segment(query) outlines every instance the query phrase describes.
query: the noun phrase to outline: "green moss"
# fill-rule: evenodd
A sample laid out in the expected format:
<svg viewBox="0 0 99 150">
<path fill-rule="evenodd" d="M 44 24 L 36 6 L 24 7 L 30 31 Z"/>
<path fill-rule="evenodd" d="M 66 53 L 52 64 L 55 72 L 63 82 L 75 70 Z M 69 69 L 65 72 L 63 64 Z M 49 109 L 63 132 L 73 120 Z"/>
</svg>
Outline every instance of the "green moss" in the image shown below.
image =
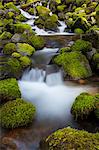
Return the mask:
<svg viewBox="0 0 99 150">
<path fill-rule="evenodd" d="M 15 78 L 11 78 L 9 79 L 1 80 L 0 83 L 0 96 L 1 102 L 3 102 L 11 100 L 18 98 L 22 97 L 21 96 L 20 89 L 19 91 L 18 83 Z"/>
<path fill-rule="evenodd" d="M 89 65 L 88 61 L 85 56 L 78 52 L 66 52 L 68 53 L 63 53 L 55 57 L 54 62 L 58 65 L 62 66 L 63 67 L 65 72 L 69 74 L 68 75 L 75 79 L 86 78 L 92 75 L 91 69 Z"/>
<path fill-rule="evenodd" d="M 7 103 L 2 106 L 0 112 L 1 119 L 0 122 L 2 126 L 2 127 L 9 128 L 15 128 L 20 126 L 24 126 L 32 122 L 35 114 L 35 106 L 34 106 L 29 102 L 27 102 L 22 99 L 15 99 L 17 100 L 7 102 Z"/>
<path fill-rule="evenodd" d="M 12 9 L 16 11 L 14 12 L 20 13 L 20 10 L 12 3 L 14 2 L 11 2 L 7 3 L 3 6 L 8 9 Z"/>
<path fill-rule="evenodd" d="M 88 150 L 86 149 L 94 150 L 98 150 L 99 146 L 99 133 L 93 134 L 94 133 L 89 133 L 86 131 L 81 130 L 73 129 L 69 127 L 65 128 L 58 130 L 50 135 L 46 139 L 42 144 L 42 145 L 41 149 L 44 150 Z"/>
<path fill-rule="evenodd" d="M 13 54 L 12 52 L 12 57 L 16 58 L 20 58 L 21 56 L 21 54 L 20 53 L 14 52 Z"/>
<path fill-rule="evenodd" d="M 15 14 L 12 12 L 8 12 L 6 17 L 9 19 L 12 19 L 13 18 Z"/>
<path fill-rule="evenodd" d="M 36 8 L 39 15 L 42 14 L 46 14 L 46 15 L 50 13 L 50 9 L 47 8 L 43 6 L 37 6 Z"/>
<path fill-rule="evenodd" d="M 72 24 L 71 27 L 72 31 L 73 31 L 77 28 L 79 28 L 83 30 L 85 33 L 91 26 L 91 25 L 87 20 L 86 18 L 80 15 L 79 14 L 77 18 L 77 14 L 75 17 L 76 18 Z"/>
<path fill-rule="evenodd" d="M 19 15 L 18 15 L 14 18 L 18 21 L 23 22 L 27 20 L 26 17 L 25 17 L 21 14 Z"/>
<path fill-rule="evenodd" d="M 28 43 L 32 45 L 35 49 L 42 49 L 44 47 L 45 43 L 44 39 L 42 37 L 34 35 L 30 36 L 28 39 Z"/>
<path fill-rule="evenodd" d="M 29 14 L 34 15 L 34 8 L 30 8 L 28 11 Z"/>
<path fill-rule="evenodd" d="M 69 47 L 64 47 L 59 50 L 60 54 L 64 53 L 65 52 L 71 52 L 71 48 Z"/>
<path fill-rule="evenodd" d="M 73 31 L 77 34 L 83 34 L 84 32 L 82 29 L 78 28 L 77 28 Z"/>
<path fill-rule="evenodd" d="M 74 51 L 78 51 L 87 52 L 92 50 L 92 45 L 89 41 L 85 41 L 80 39 L 76 41 L 75 42 L 71 47 L 72 50 Z"/>
<path fill-rule="evenodd" d="M 21 55 L 26 56 L 31 56 L 35 51 L 34 47 L 31 46 L 31 45 L 24 43 L 17 43 L 17 50 Z"/>
<path fill-rule="evenodd" d="M 93 56 L 93 60 L 96 64 L 99 63 L 99 53 L 95 53 Z"/>
<path fill-rule="evenodd" d="M 51 19 L 47 19 L 45 22 L 45 28 L 49 30 L 53 30 L 51 31 L 57 30 L 57 23 L 53 22 Z"/>
<path fill-rule="evenodd" d="M 52 22 L 57 22 L 58 20 L 58 16 L 55 14 L 53 14 L 53 15 L 49 17 Z"/>
<path fill-rule="evenodd" d="M 3 49 L 3 53 L 9 55 L 16 51 L 16 45 L 13 43 L 9 43 L 5 45 Z"/>
<path fill-rule="evenodd" d="M 71 112 L 76 119 L 80 118 L 81 119 L 87 118 L 95 109 L 95 101 L 96 101 L 95 97 L 90 95 L 91 94 L 86 93 L 82 93 L 75 99 L 75 103 L 74 101 L 73 105 L 71 109 Z"/>
<path fill-rule="evenodd" d="M 29 57 L 25 56 L 21 57 L 20 57 L 19 61 L 20 59 L 21 63 L 22 67 L 26 67 L 30 66 L 32 62 Z"/>
<path fill-rule="evenodd" d="M 0 2 L 0 9 L 4 9 L 4 5 L 3 7 L 2 2 Z"/>
<path fill-rule="evenodd" d="M 18 79 L 21 75 L 22 71 L 22 67 L 20 63 L 20 61 L 15 58 L 9 58 L 6 64 L 8 67 L 8 71 L 10 76 L 15 77 Z"/>
<path fill-rule="evenodd" d="M 95 115 L 98 120 L 99 118 L 99 94 L 98 92 L 95 96 L 96 99 L 95 108 L 96 106 L 95 111 Z"/>
<path fill-rule="evenodd" d="M 23 33 L 24 31 L 28 31 L 29 33 L 33 33 L 31 26 L 27 24 L 17 23 L 18 24 L 14 24 L 14 32 L 17 33 Z"/>
<path fill-rule="evenodd" d="M 0 36 L 1 41 L 2 40 L 11 39 L 12 35 L 10 32 L 4 31 Z"/>
<path fill-rule="evenodd" d="M 67 5 L 62 4 L 64 5 L 61 5 L 57 6 L 57 10 L 61 12 L 65 10 L 66 6 Z"/>
</svg>

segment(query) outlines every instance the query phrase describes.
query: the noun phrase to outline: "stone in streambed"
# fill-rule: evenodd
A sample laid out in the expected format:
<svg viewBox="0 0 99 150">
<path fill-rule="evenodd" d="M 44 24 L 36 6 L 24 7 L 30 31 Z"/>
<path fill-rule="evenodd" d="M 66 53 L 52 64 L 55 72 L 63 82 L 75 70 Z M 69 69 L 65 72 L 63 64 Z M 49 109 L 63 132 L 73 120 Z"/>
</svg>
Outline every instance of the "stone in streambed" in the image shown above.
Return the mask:
<svg viewBox="0 0 99 150">
<path fill-rule="evenodd" d="M 98 149 L 99 145 L 99 133 L 93 134 L 94 133 L 89 133 L 86 131 L 81 130 L 73 129 L 69 127 L 65 128 L 58 130 L 50 135 L 45 139 L 42 141 L 41 142 L 41 150 L 66 150 L 64 149 L 68 150 L 73 149 L 71 150 L 75 149 L 77 150 L 81 149 L 79 150 L 84 150 L 89 148 L 91 150 L 95 149 L 94 150 Z"/>
<path fill-rule="evenodd" d="M 71 77 L 74 79 L 83 79 L 91 76 L 92 74 L 91 67 L 90 69 L 89 63 L 85 56 L 79 52 L 66 52 L 68 53 L 63 53 L 59 55 L 54 58 L 54 62 L 58 65 L 63 67 L 64 71 Z"/>
<path fill-rule="evenodd" d="M 75 101 L 72 106 L 71 111 L 71 112 L 75 118 L 75 119 L 79 119 L 79 118 L 83 120 L 84 119 L 88 118 L 89 115 L 94 112 L 95 108 L 96 108 L 95 103 L 96 105 L 96 100 L 95 96 L 93 96 L 87 93 L 81 93 L 75 100 Z"/>
</svg>

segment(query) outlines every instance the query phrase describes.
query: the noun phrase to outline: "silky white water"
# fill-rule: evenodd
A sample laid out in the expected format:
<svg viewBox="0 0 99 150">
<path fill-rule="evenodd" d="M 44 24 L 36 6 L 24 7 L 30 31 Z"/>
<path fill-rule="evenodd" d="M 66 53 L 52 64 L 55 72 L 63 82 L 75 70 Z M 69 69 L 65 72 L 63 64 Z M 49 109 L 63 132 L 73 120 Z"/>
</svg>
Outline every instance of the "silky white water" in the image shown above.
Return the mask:
<svg viewBox="0 0 99 150">
<path fill-rule="evenodd" d="M 61 72 L 58 72 L 46 75 L 46 72 L 43 70 L 36 69 L 32 69 L 28 72 L 25 72 L 23 75 L 22 79 L 19 81 L 19 85 L 22 95 L 23 98 L 27 100 L 32 102 L 36 107 L 37 111 L 37 119 L 40 120 L 46 119 L 51 120 L 57 119 L 62 120 L 68 121 L 71 117 L 70 109 L 76 97 L 77 96 L 82 92 L 89 90 L 89 87 L 87 86 L 68 86 L 64 85 L 64 83 L 62 79 L 62 75 Z"/>
</svg>

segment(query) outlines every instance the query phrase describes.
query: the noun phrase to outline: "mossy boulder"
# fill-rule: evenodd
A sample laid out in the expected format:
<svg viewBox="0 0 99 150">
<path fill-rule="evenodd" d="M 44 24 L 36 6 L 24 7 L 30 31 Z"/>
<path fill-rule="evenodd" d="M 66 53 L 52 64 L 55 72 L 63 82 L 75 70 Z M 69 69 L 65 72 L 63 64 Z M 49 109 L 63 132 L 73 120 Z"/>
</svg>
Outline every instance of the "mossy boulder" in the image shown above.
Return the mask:
<svg viewBox="0 0 99 150">
<path fill-rule="evenodd" d="M 26 56 L 30 56 L 35 52 L 35 48 L 30 45 L 26 43 L 17 43 L 17 50 L 21 55 Z"/>
<path fill-rule="evenodd" d="M 17 80 L 14 78 L 8 78 L 10 79 L 1 80 L 0 83 L 0 96 L 1 102 L 3 102 L 11 100 L 18 98 L 22 97 L 21 96 L 21 95 L 18 84 Z"/>
<path fill-rule="evenodd" d="M 91 68 L 90 67 L 88 61 L 84 55 L 79 52 L 66 52 L 68 53 L 63 53 L 59 55 L 54 58 L 54 62 L 58 65 L 63 67 L 64 71 L 71 77 L 74 79 L 78 79 L 90 77 L 92 74 Z"/>
<path fill-rule="evenodd" d="M 0 122 L 2 127 L 7 128 L 15 128 L 21 126 L 25 126 L 33 121 L 33 119 L 35 115 L 35 110 L 36 110 L 34 105 L 33 105 L 29 102 L 27 102 L 22 99 L 19 99 L 18 97 L 18 99 L 11 101 L 8 102 L 1 107 L 0 112 L 1 119 Z"/>
<path fill-rule="evenodd" d="M 83 34 L 84 32 L 82 29 L 78 28 L 77 28 L 73 31 L 77 34 Z"/>
<path fill-rule="evenodd" d="M 45 46 L 45 43 L 44 38 L 41 37 L 36 35 L 33 35 L 28 38 L 28 43 L 33 46 L 36 50 L 41 49 Z"/>
<path fill-rule="evenodd" d="M 96 99 L 95 108 L 96 106 L 95 111 L 95 115 L 98 120 L 99 120 L 99 94 L 98 92 L 95 96 Z"/>
<path fill-rule="evenodd" d="M 20 10 L 12 3 L 14 2 L 11 2 L 7 3 L 3 6 L 8 9 L 12 9 L 16 12 L 20 14 Z"/>
<path fill-rule="evenodd" d="M 32 61 L 31 60 L 28 56 L 23 56 L 18 59 L 20 60 L 22 67 L 24 67 L 25 68 L 31 65 Z"/>
<path fill-rule="evenodd" d="M 41 149 L 44 150 L 75 150 L 73 149 L 78 150 L 86 150 L 88 149 L 93 150 L 97 150 L 99 147 L 99 133 L 93 134 L 94 133 L 89 133 L 86 131 L 81 130 L 73 129 L 69 127 L 65 128 L 58 130 L 50 135 L 43 141 L 41 143 Z"/>
<path fill-rule="evenodd" d="M 99 53 L 95 53 L 93 56 L 93 60 L 95 63 L 99 63 Z"/>
<path fill-rule="evenodd" d="M 96 70 L 99 70 L 99 53 L 95 53 L 92 58 L 93 64 Z"/>
<path fill-rule="evenodd" d="M 99 49 L 99 28 L 93 27 L 95 28 L 92 28 L 86 32 L 86 34 L 82 36 L 83 40 L 86 40 L 92 43 L 92 46 L 98 49 Z"/>
<path fill-rule="evenodd" d="M 21 56 L 21 54 L 17 52 L 13 52 L 11 56 L 15 58 L 20 58 Z"/>
<path fill-rule="evenodd" d="M 86 41 L 79 39 L 78 40 L 74 42 L 74 43 L 71 47 L 72 51 L 76 51 L 87 52 L 92 50 L 92 44 L 88 41 Z"/>
<path fill-rule="evenodd" d="M 10 32 L 4 31 L 0 36 L 0 40 L 4 40 L 11 39 L 12 35 Z"/>
<path fill-rule="evenodd" d="M 15 17 L 16 21 L 24 22 L 27 21 L 26 17 L 21 14 L 20 14 Z"/>
<path fill-rule="evenodd" d="M 9 55 L 16 51 L 16 45 L 13 43 L 9 43 L 5 45 L 3 49 L 3 53 Z"/>
<path fill-rule="evenodd" d="M 17 23 L 18 24 L 14 24 L 14 32 L 17 33 L 24 33 L 22 32 L 26 31 L 30 33 L 33 33 L 31 26 L 27 24 Z"/>
<path fill-rule="evenodd" d="M 69 47 L 64 47 L 59 50 L 60 54 L 67 52 L 71 52 L 71 48 Z"/>
<path fill-rule="evenodd" d="M 9 19 L 13 19 L 15 14 L 13 13 L 15 12 L 9 12 L 6 14 L 6 18 Z"/>
<path fill-rule="evenodd" d="M 39 15 L 42 14 L 46 14 L 47 16 L 50 12 L 50 9 L 47 8 L 43 6 L 37 6 L 36 8 Z"/>
<path fill-rule="evenodd" d="M 85 33 L 91 26 L 91 25 L 87 20 L 85 17 L 79 17 L 81 16 L 75 18 L 77 19 L 73 21 L 75 22 L 71 22 L 73 23 L 68 27 L 72 27 L 71 28 L 73 32 L 76 28 L 79 28 L 83 30 Z"/>
<path fill-rule="evenodd" d="M 71 112 L 75 118 L 76 119 L 80 119 L 78 118 L 83 119 L 84 119 L 88 117 L 95 109 L 95 105 L 96 99 L 95 97 L 87 93 L 81 93 L 75 100 L 75 101 L 72 106 L 71 111 Z"/>
<path fill-rule="evenodd" d="M 8 76 L 17 78 L 18 79 L 21 77 L 23 69 L 22 70 L 22 66 L 20 62 L 17 58 L 9 58 L 7 62 L 6 61 L 6 65 L 8 69 L 7 68 Z"/>
</svg>

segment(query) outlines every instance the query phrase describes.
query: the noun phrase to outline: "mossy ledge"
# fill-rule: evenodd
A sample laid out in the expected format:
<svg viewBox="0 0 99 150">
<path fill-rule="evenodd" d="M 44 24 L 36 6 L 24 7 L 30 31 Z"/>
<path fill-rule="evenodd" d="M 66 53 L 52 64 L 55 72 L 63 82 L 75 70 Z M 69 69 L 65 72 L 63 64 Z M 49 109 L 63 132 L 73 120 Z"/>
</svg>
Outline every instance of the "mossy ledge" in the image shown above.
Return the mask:
<svg viewBox="0 0 99 150">
<path fill-rule="evenodd" d="M 41 143 L 41 149 L 44 150 L 98 150 L 99 148 L 99 133 L 94 134 L 90 133 L 89 133 L 86 131 L 73 129 L 69 127 L 68 127 L 66 128 L 65 128 L 58 130 L 57 131 L 53 133 L 49 136 L 43 141 Z"/>
</svg>

